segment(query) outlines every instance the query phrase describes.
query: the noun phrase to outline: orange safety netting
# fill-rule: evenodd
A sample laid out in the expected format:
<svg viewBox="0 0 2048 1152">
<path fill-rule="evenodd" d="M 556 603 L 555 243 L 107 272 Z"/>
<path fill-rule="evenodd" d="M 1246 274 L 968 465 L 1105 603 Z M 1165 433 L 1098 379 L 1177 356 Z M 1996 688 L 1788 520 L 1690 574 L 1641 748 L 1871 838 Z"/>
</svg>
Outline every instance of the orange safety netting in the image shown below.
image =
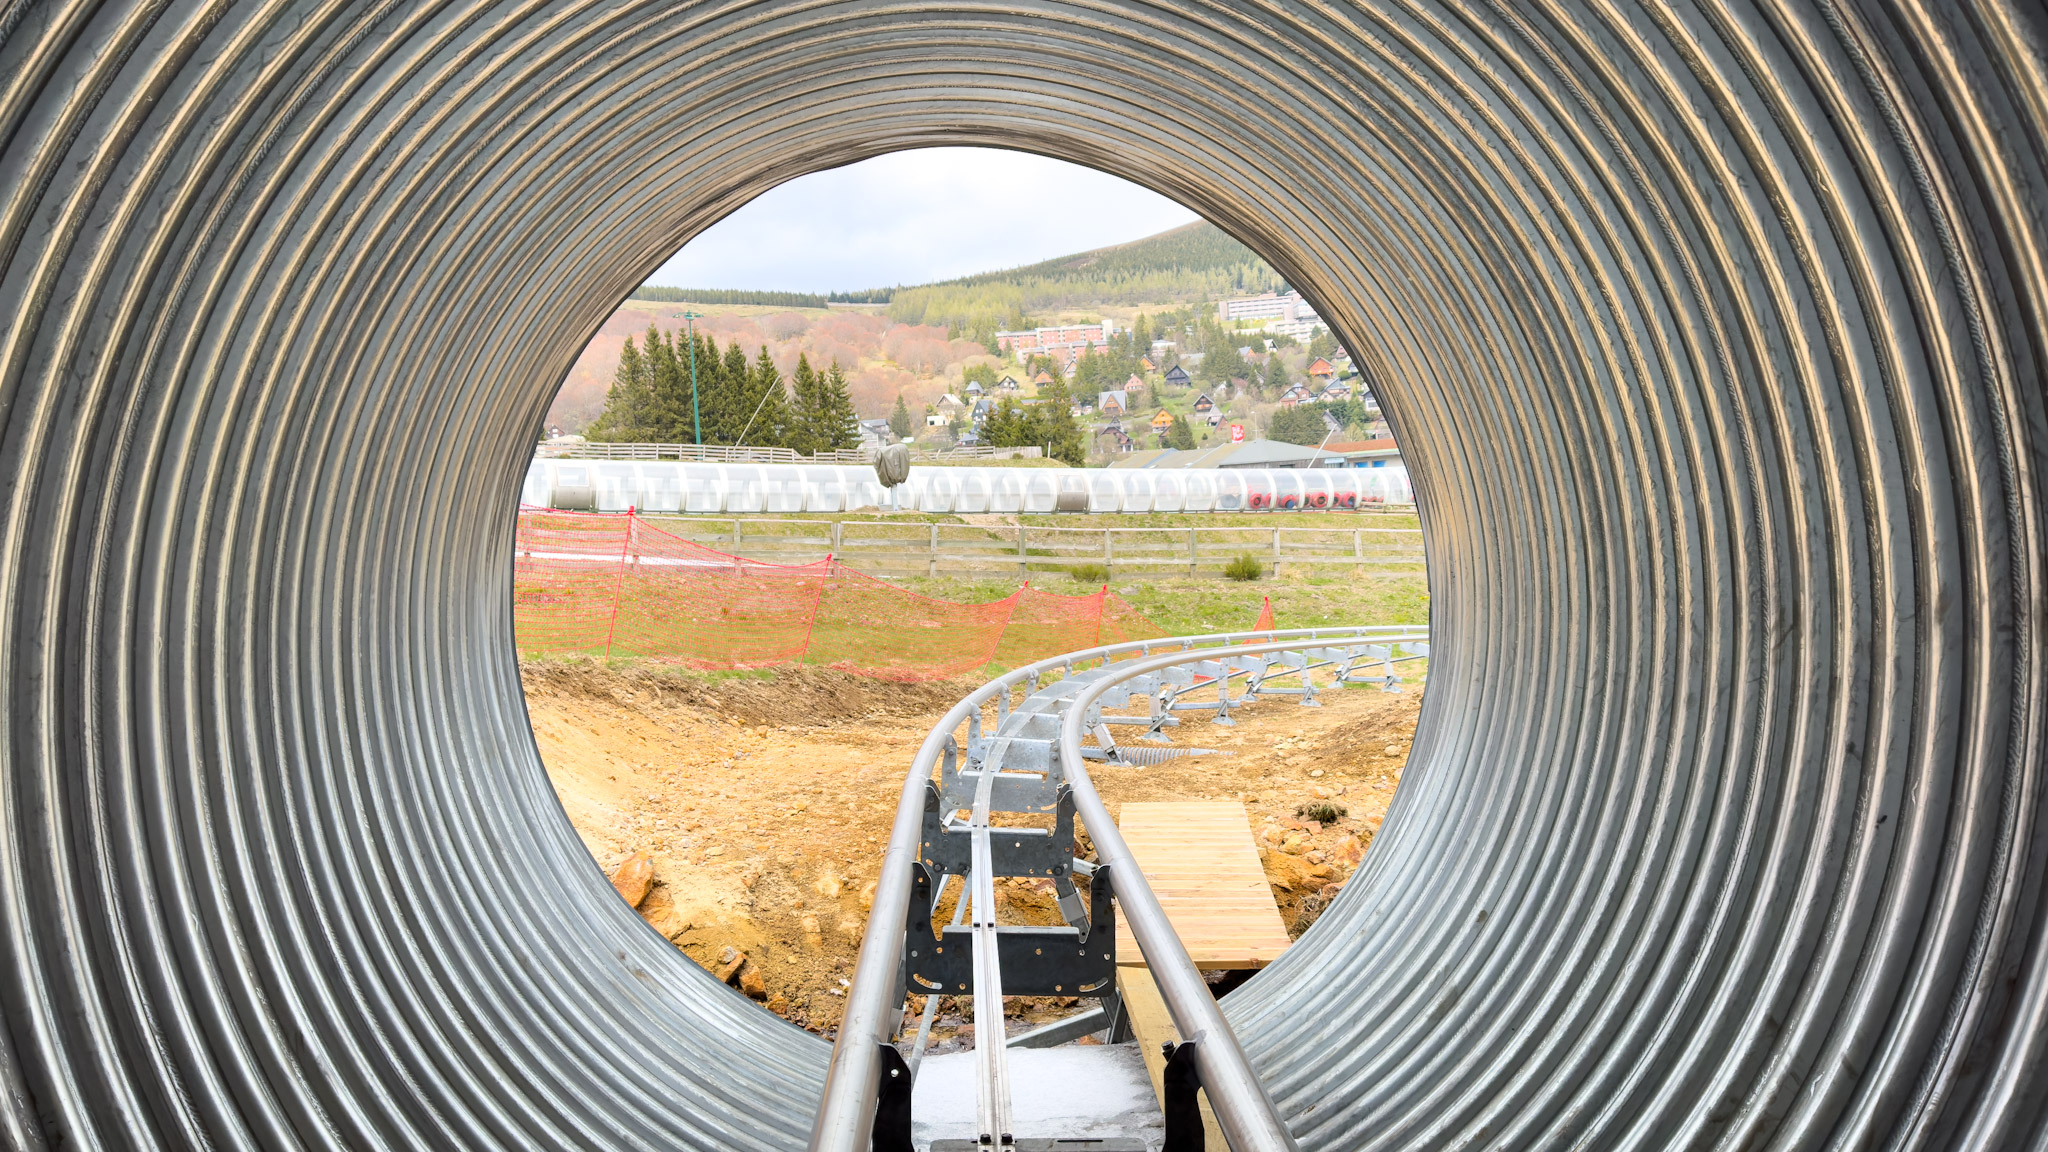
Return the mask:
<svg viewBox="0 0 2048 1152">
<path fill-rule="evenodd" d="M 635 516 L 521 509 L 515 541 L 514 598 L 518 647 L 531 655 L 585 654 L 663 659 L 705 669 L 737 669 L 805 661 L 891 681 L 938 679 L 968 672 L 992 663 L 1008 667 L 1091 646 L 1161 636 L 1165 633 L 1105 587 L 1094 595 L 1062 596 L 1025 586 L 1003 600 L 968 605 L 919 595 L 828 559 L 805 565 L 781 565 L 737 557 L 692 543 Z"/>
</svg>

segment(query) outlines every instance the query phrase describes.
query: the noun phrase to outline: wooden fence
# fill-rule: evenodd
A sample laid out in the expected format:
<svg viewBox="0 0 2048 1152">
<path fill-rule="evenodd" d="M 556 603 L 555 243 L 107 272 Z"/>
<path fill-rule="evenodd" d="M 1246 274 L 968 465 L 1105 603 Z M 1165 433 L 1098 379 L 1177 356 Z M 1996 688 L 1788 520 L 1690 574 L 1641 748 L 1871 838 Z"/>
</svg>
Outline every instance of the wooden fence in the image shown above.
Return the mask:
<svg viewBox="0 0 2048 1152">
<path fill-rule="evenodd" d="M 831 554 L 855 569 L 878 576 L 998 575 L 1028 578 L 1033 572 L 1065 572 L 1082 565 L 1101 565 L 1112 579 L 1140 575 L 1217 575 L 1234 558 L 1250 554 L 1273 574 L 1290 567 L 1360 569 L 1391 574 L 1419 574 L 1424 566 L 1420 529 L 1351 525 L 1324 528 L 1260 527 L 1110 528 L 918 523 L 883 520 L 803 520 L 760 517 L 649 517 L 649 522 L 692 541 L 747 558 L 785 564 L 810 563 Z"/>
</svg>

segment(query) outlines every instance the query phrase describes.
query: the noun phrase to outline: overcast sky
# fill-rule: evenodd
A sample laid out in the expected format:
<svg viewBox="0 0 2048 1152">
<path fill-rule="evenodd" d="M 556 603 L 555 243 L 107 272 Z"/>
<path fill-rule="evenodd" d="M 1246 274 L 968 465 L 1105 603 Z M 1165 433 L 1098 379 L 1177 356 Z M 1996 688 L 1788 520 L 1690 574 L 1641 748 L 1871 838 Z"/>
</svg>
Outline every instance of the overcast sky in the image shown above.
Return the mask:
<svg viewBox="0 0 2048 1152">
<path fill-rule="evenodd" d="M 1025 264 L 1142 237 L 1189 222 L 1196 214 L 1148 190 L 1090 169 L 1033 155 L 1014 153 L 996 155 L 1005 179 L 990 180 L 984 149 L 947 148 L 900 152 L 793 180 L 760 196 L 696 238 L 647 279 L 649 284 L 689 288 L 725 288 L 822 292 L 921 283 Z"/>
</svg>

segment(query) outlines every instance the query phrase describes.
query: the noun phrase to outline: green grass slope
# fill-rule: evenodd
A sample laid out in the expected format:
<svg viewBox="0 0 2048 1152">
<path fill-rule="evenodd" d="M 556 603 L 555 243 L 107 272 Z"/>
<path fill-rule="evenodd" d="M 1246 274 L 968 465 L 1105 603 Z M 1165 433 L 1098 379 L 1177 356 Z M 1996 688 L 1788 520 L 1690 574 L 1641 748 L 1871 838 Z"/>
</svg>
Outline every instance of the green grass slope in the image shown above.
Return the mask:
<svg viewBox="0 0 2048 1152">
<path fill-rule="evenodd" d="M 1105 305 L 1184 304 L 1283 288 L 1279 274 L 1243 245 L 1204 220 L 1124 244 L 1074 254 L 1018 268 L 979 274 L 927 285 L 895 289 L 889 296 L 888 316 L 897 322 L 935 325 L 977 334 L 1022 326 L 1029 318 L 1065 310 Z M 852 294 L 869 299 L 880 293 Z"/>
</svg>

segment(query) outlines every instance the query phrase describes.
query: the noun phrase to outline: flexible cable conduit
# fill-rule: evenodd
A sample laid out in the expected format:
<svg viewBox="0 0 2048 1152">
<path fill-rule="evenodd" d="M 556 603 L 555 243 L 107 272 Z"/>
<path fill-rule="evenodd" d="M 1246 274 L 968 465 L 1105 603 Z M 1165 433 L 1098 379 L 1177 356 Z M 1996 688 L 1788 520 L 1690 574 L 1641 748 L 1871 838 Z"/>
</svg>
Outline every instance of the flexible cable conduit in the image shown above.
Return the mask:
<svg viewBox="0 0 2048 1152">
<path fill-rule="evenodd" d="M 799 174 L 904 147 L 993 143 L 1069 158 L 1162 190 L 1241 237 L 1312 298 L 1359 357 L 1398 432 L 1425 513 L 1434 629 L 1432 686 L 1401 794 L 1357 879 L 1294 950 L 1226 1002 L 1235 1031 L 1303 1148 L 2019 1148 L 2042 1141 L 2048 969 L 2043 963 L 2044 351 L 2048 326 L 2048 30 L 2025 0 L 1387 0 L 509 1 L 19 0 L 0 5 L 0 685 L 0 1142 L 11 1148 L 791 1148 L 806 1142 L 829 1049 L 720 988 L 617 902 L 560 811 L 527 731 L 510 636 L 508 555 L 518 483 L 549 396 L 613 304 L 680 244 L 754 195 Z"/>
</svg>

